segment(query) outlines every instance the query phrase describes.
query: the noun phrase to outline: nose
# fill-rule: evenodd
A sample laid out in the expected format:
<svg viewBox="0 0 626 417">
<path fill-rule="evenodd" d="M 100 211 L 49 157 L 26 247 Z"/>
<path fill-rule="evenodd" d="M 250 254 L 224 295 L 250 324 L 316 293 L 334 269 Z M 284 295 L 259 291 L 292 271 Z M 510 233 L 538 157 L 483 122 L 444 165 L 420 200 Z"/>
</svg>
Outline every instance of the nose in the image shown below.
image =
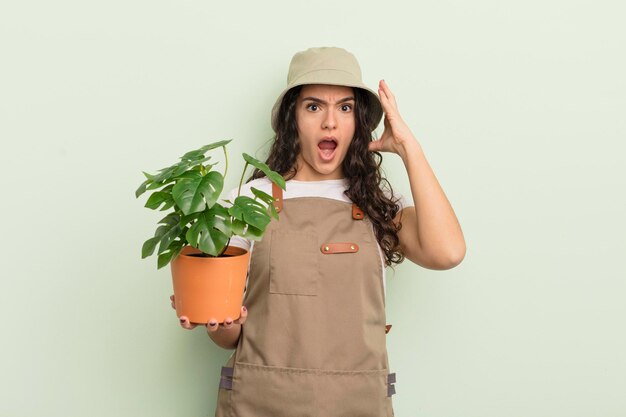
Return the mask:
<svg viewBox="0 0 626 417">
<path fill-rule="evenodd" d="M 332 110 L 328 110 L 330 111 L 327 111 L 323 120 L 322 127 L 323 129 L 327 129 L 331 130 L 335 128 L 336 128 L 336 123 L 337 123 L 335 114 Z"/>
</svg>

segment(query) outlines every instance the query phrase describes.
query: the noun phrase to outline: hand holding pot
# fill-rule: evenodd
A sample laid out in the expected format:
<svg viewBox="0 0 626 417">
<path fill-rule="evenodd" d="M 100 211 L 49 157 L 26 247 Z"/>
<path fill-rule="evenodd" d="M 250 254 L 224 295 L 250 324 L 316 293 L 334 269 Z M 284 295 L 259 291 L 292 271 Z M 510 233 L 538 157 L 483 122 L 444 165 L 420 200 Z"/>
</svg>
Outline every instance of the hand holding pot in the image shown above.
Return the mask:
<svg viewBox="0 0 626 417">
<path fill-rule="evenodd" d="M 233 320 L 231 317 L 227 317 L 224 321 L 224 323 L 220 326 L 216 319 L 210 319 L 206 325 L 208 332 L 215 332 L 221 327 L 225 329 L 230 329 L 236 324 L 240 325 L 245 323 L 247 316 L 247 310 L 245 306 L 242 306 L 240 316 L 237 320 Z M 194 329 L 199 324 L 191 323 L 186 316 L 179 317 L 181 327 L 190 330 Z M 174 310 L 175 308 L 175 295 L 170 295 L 171 305 Z"/>
</svg>

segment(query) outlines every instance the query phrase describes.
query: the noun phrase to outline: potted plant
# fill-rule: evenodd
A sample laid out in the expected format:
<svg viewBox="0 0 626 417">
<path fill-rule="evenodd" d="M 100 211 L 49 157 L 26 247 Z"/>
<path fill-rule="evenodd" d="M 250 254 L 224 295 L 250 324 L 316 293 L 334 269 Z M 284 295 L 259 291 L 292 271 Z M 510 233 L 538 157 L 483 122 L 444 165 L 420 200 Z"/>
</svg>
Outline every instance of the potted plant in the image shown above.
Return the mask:
<svg viewBox="0 0 626 417">
<path fill-rule="evenodd" d="M 186 315 L 192 323 L 207 323 L 210 318 L 215 318 L 221 323 L 226 317 L 239 318 L 248 267 L 249 254 L 246 250 L 228 245 L 231 237 L 235 235 L 259 241 L 272 217 L 278 219 L 272 196 L 253 187 L 254 198 L 240 195 L 245 173 L 249 165 L 259 169 L 273 182 L 285 190 L 285 182 L 281 175 L 269 169 L 267 165 L 243 152 L 243 157 L 246 163 L 242 173 L 237 196 L 234 201 L 222 200 L 226 205 L 219 202 L 228 168 L 228 157 L 225 146 L 232 140 L 224 140 L 206 145 L 183 155 L 177 163 L 162 169 L 153 175 L 144 172 L 146 179 L 135 192 L 136 198 L 148 191 L 153 191 L 144 206 L 150 209 L 170 212 L 161 219 L 153 237 L 145 241 L 142 248 L 142 259 L 150 256 L 157 250 L 157 268 L 161 268 L 170 263 L 171 267 L 177 316 Z M 220 163 L 211 163 L 211 156 L 206 156 L 208 151 L 223 148 L 225 163 L 223 174 L 213 168 Z"/>
</svg>

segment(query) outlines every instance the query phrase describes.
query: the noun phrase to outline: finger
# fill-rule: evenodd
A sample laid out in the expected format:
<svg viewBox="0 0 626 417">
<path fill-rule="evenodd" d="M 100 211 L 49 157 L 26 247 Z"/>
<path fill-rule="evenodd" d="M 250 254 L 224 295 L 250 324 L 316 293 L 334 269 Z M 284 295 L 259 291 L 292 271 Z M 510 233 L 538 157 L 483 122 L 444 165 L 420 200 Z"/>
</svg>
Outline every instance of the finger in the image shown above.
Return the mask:
<svg viewBox="0 0 626 417">
<path fill-rule="evenodd" d="M 379 151 L 380 151 L 380 140 L 375 140 L 377 141 L 373 141 L 368 144 L 368 150 L 372 152 Z"/>
<path fill-rule="evenodd" d="M 379 95 L 381 95 L 380 91 L 382 91 L 382 95 L 393 108 L 397 108 L 397 103 L 394 95 L 385 80 L 381 80 L 379 84 Z"/>
<path fill-rule="evenodd" d="M 233 326 L 234 321 L 231 317 L 227 317 L 224 321 L 223 326 L 226 329 L 231 329 Z"/>
<path fill-rule="evenodd" d="M 392 92 L 389 86 L 385 80 L 381 80 L 381 86 L 386 96 L 386 97 L 395 102 L 395 96 Z"/>
<path fill-rule="evenodd" d="M 379 95 L 381 104 L 383 108 L 384 113 L 387 114 L 395 112 L 395 108 L 393 103 L 383 90 L 379 88 Z"/>
<path fill-rule="evenodd" d="M 184 316 L 182 316 L 178 319 L 180 320 L 180 325 L 184 328 L 190 330 L 195 328 L 196 326 L 196 324 L 194 324 L 189 321 L 188 317 Z"/>
<path fill-rule="evenodd" d="M 214 332 L 218 330 L 219 326 L 219 324 L 216 319 L 210 319 L 208 323 L 207 324 L 207 330 L 210 332 Z"/>
<path fill-rule="evenodd" d="M 240 324 L 244 324 L 246 320 L 248 313 L 247 308 L 244 306 L 242 306 L 241 311 L 240 317 L 237 321 L 236 319 L 236 323 Z"/>
</svg>

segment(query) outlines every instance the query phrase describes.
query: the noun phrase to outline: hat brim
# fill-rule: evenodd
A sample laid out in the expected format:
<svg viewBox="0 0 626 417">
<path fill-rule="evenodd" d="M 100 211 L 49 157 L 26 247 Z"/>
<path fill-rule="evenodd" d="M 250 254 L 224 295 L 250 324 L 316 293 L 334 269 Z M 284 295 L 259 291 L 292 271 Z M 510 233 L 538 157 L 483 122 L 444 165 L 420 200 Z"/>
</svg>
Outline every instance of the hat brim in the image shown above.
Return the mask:
<svg viewBox="0 0 626 417">
<path fill-rule="evenodd" d="M 283 99 L 286 93 L 293 88 L 298 86 L 316 84 L 344 86 L 361 89 L 369 94 L 371 99 L 369 108 L 371 124 L 370 129 L 372 131 L 378 126 L 383 116 L 383 110 L 382 105 L 378 96 L 375 92 L 363 84 L 354 82 L 354 77 L 349 73 L 338 70 L 316 70 L 304 74 L 294 81 L 284 89 L 278 97 L 272 109 L 271 118 L 271 124 L 274 131 L 277 132 L 277 123 L 278 113 Z"/>
</svg>

